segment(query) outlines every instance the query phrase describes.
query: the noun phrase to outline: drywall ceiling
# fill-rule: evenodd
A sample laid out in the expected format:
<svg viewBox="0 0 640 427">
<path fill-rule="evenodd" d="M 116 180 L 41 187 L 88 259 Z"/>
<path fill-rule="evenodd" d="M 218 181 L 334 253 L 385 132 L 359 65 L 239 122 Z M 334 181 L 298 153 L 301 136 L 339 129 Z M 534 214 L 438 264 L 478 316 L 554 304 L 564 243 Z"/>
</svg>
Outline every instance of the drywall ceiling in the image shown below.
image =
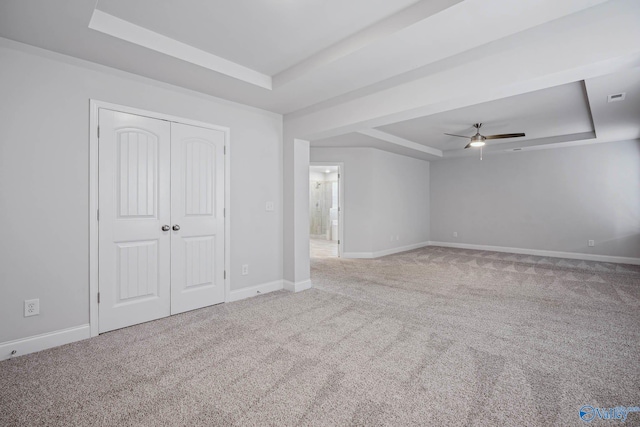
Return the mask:
<svg viewBox="0 0 640 427">
<path fill-rule="evenodd" d="M 472 136 L 476 131 L 472 123 L 483 123 L 481 133 L 485 135 L 523 132 L 526 137 L 492 140 L 487 140 L 483 150 L 488 153 L 519 151 L 635 139 L 640 138 L 640 67 L 626 71 L 610 74 L 582 82 L 576 82 L 430 115 L 358 132 L 311 141 L 313 147 L 371 147 L 427 160 L 437 160 L 441 158 L 478 155 L 478 148 L 463 149 L 470 140 L 444 135 L 448 133 Z M 624 93 L 624 100 L 609 103 L 608 96 Z"/>
<path fill-rule="evenodd" d="M 323 173 L 328 173 L 337 172 L 338 170 L 338 166 L 329 166 L 311 165 L 309 169 L 310 169 L 310 172 Z"/>
<path fill-rule="evenodd" d="M 519 0 L 463 0 L 338 1 L 246 0 L 239 2 L 192 0 L 187 2 L 102 0 L 96 3 L 84 0 L 3 0 L 0 4 L 0 36 L 226 99 L 284 114 L 290 113 L 352 92 L 504 38 L 601 4 L 605 0 Z M 478 31 L 478 22 L 482 22 L 482 31 Z M 283 11 L 289 6 L 291 16 Z"/>
<path fill-rule="evenodd" d="M 602 141 L 630 140 L 640 138 L 640 68 L 603 76 L 585 81 L 592 113 L 597 131 L 597 138 Z M 608 97 L 617 94 L 624 94 L 625 98 L 621 101 L 609 102 Z"/>
<path fill-rule="evenodd" d="M 392 134 L 444 151 L 460 149 L 467 145 L 470 140 L 444 135 L 448 133 L 469 136 L 475 135 L 474 123 L 482 123 L 481 134 L 486 135 L 523 132 L 527 135 L 523 138 L 490 140 L 486 141 L 487 146 L 503 144 L 515 141 L 526 141 L 560 135 L 578 134 L 593 131 L 586 95 L 580 82 L 568 84 L 490 102 L 379 127 L 378 130 Z"/>
<path fill-rule="evenodd" d="M 268 75 L 274 75 L 296 64 L 325 48 L 417 2 L 417 0 L 351 0 L 347 2 L 339 0 L 307 1 L 281 0 L 244 0 L 222 1 L 200 0 L 98 0 L 96 8 L 119 18 Z"/>
<path fill-rule="evenodd" d="M 446 138 L 443 133 L 472 134 L 472 122 L 484 121 L 483 133 L 524 132 L 528 135 L 520 141 L 502 140 L 487 146 L 487 150 L 533 149 L 638 137 L 638 70 L 640 58 L 640 3 L 635 0 L 414 0 L 295 1 L 291 0 L 182 0 L 100 0 L 92 3 L 85 0 L 3 0 L 0 4 L 0 37 L 67 55 L 58 59 L 77 62 L 77 58 L 217 97 L 284 114 L 285 134 L 310 140 L 313 146 L 369 146 L 429 160 L 469 154 L 462 139 Z M 627 90 L 627 100 L 612 107 L 602 103 L 604 93 Z M 5 40 L 1 46 L 22 48 Z"/>
</svg>

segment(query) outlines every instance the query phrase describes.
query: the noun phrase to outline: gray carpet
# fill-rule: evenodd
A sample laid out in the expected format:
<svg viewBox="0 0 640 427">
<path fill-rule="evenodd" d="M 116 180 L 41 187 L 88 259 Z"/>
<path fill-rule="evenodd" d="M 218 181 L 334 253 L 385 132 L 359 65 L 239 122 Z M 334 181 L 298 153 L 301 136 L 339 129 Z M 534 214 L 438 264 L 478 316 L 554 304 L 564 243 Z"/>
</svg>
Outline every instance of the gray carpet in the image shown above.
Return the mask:
<svg viewBox="0 0 640 427">
<path fill-rule="evenodd" d="M 432 247 L 372 260 L 312 259 L 312 272 L 315 288 L 295 295 L 281 291 L 243 301 L 211 307 L 101 335 L 95 338 L 0 363 L 0 426 L 33 425 L 201 426 L 212 425 L 330 425 L 517 426 L 584 425 L 577 412 L 585 404 L 604 407 L 640 405 L 640 267 Z M 640 413 L 631 413 L 625 425 L 640 425 Z M 618 422 L 593 420 L 592 425 L 613 425 Z"/>
</svg>

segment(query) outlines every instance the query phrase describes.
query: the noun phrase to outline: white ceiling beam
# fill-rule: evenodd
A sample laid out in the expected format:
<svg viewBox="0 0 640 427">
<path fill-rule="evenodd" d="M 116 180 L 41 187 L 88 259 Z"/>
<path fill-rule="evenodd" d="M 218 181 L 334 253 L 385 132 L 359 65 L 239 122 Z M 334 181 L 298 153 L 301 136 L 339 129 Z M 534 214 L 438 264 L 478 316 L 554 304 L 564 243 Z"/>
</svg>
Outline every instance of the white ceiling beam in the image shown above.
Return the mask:
<svg viewBox="0 0 640 427">
<path fill-rule="evenodd" d="M 301 115 L 296 112 L 302 109 L 318 109 L 314 104 L 322 103 L 337 104 L 336 98 L 354 99 L 365 94 L 373 86 L 397 85 L 430 74 L 432 64 L 443 65 L 442 61 L 457 56 L 477 56 L 484 46 L 521 32 L 594 6 L 605 0 L 464 0 L 430 16 L 419 8 L 415 15 L 422 18 L 412 24 L 387 34 L 381 38 L 370 37 L 365 45 L 354 43 L 356 48 L 341 42 L 328 49 L 341 54 L 349 50 L 349 55 L 335 56 L 326 61 L 320 59 L 326 52 L 321 52 L 304 62 L 308 67 L 285 85 L 280 80 L 282 76 L 274 75 L 274 88 L 278 89 L 279 100 L 275 106 L 286 114 Z M 503 44 L 503 48 L 509 49 L 516 45 Z M 312 98 L 316 102 L 301 102 Z M 456 66 L 451 61 L 445 66 Z M 421 2 L 415 6 L 425 7 Z"/>
<path fill-rule="evenodd" d="M 95 9 L 89 24 L 89 28 L 126 41 L 176 58 L 211 70 L 248 83 L 270 90 L 272 89 L 272 78 L 269 76 L 189 45 L 157 33 L 99 10 Z"/>
<path fill-rule="evenodd" d="M 411 149 L 432 155 L 438 157 L 443 157 L 443 151 L 411 141 L 391 134 L 374 129 L 359 130 L 358 133 L 374 138 Z"/>
<path fill-rule="evenodd" d="M 430 74 L 418 79 L 303 115 L 284 118 L 287 132 L 298 137 L 315 140 L 339 135 L 433 114 L 620 71 L 640 64 L 640 4 L 635 0 L 613 0 L 512 36 L 482 48 L 485 53 L 450 68 L 434 68 Z"/>
<path fill-rule="evenodd" d="M 392 34 L 437 14 L 444 10 L 464 0 L 423 0 L 415 4 L 338 42 L 309 57 L 297 64 L 273 76 L 273 87 L 277 88 L 325 65 L 347 56 Z"/>
</svg>

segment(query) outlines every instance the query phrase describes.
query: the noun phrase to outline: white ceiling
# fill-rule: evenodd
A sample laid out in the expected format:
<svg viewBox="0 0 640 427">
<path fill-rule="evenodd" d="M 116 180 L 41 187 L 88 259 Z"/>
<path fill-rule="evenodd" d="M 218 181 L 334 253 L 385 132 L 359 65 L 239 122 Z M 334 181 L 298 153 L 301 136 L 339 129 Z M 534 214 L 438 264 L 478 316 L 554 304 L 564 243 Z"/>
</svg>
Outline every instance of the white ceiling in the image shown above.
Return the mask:
<svg viewBox="0 0 640 427">
<path fill-rule="evenodd" d="M 516 141 L 521 142 L 563 135 L 581 134 L 594 131 L 585 91 L 581 82 L 577 82 L 555 87 L 454 110 L 380 127 L 379 130 L 444 151 L 463 149 L 470 140 L 444 135 L 447 133 L 471 136 L 475 134 L 474 123 L 483 123 L 480 134 L 487 135 L 510 133 L 525 133 L 526 137 L 518 138 L 490 140 L 486 141 L 487 146 L 506 144 Z"/>
<path fill-rule="evenodd" d="M 331 45 L 417 2 L 417 0 L 304 0 L 242 0 L 222 1 L 200 0 L 98 0 L 97 9 L 153 31 L 268 75 L 274 75 Z"/>
<path fill-rule="evenodd" d="M 310 172 L 321 173 L 328 173 L 337 172 L 338 170 L 338 166 L 327 166 L 315 165 L 311 165 L 309 169 L 310 169 Z"/>
<path fill-rule="evenodd" d="M 311 141 L 313 146 L 369 146 L 429 160 L 469 154 L 463 139 L 445 137 L 442 133 L 473 134 L 472 123 L 483 122 L 483 134 L 525 132 L 525 139 L 491 141 L 487 151 L 551 147 L 640 137 L 640 29 L 640 2 L 633 0 L 352 0 L 347 2 L 334 0 L 97 0 L 1 0 L 0 5 L 0 36 L 16 41 L 251 106 L 285 114 L 285 124 Z M 606 94 L 627 91 L 626 101 L 614 105 L 606 103 Z"/>
<path fill-rule="evenodd" d="M 526 137 L 494 140 L 486 140 L 485 152 L 508 152 L 625 140 L 640 139 L 640 67 L 627 71 L 610 74 L 582 82 L 576 82 L 510 97 L 404 121 L 376 128 L 381 134 L 382 139 L 359 133 L 353 133 L 311 141 L 314 147 L 372 147 L 427 160 L 436 160 L 440 158 L 477 155 L 477 149 L 463 149 L 469 140 L 445 135 L 445 133 L 473 136 L 476 132 L 473 123 L 482 122 L 481 135 L 524 132 Z M 441 156 L 410 149 L 384 140 L 384 133 L 421 145 L 426 149 L 441 150 Z M 608 95 L 625 93 L 624 101 L 608 103 Z"/>
</svg>

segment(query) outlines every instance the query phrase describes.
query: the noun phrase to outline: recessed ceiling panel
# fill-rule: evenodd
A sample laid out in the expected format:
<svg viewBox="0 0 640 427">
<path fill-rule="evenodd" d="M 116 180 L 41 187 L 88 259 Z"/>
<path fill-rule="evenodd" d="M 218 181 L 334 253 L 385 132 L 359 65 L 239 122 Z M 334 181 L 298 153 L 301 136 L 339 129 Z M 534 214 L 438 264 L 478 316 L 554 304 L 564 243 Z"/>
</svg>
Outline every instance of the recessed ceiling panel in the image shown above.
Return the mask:
<svg viewBox="0 0 640 427">
<path fill-rule="evenodd" d="M 268 75 L 273 75 L 299 62 L 317 52 L 417 2 L 417 0 L 352 0 L 348 1 L 332 0 L 244 0 L 222 1 L 200 0 L 99 0 L 97 9 L 150 30 Z"/>
<path fill-rule="evenodd" d="M 474 123 L 483 123 L 481 133 L 487 135 L 510 133 L 526 133 L 525 137 L 516 140 L 521 141 L 532 140 L 565 135 L 586 133 L 594 130 L 585 92 L 582 81 L 568 84 L 476 105 L 396 123 L 378 128 L 379 130 L 425 145 L 445 151 L 462 149 L 470 140 L 445 135 L 445 133 L 471 136 L 475 134 Z M 516 139 L 498 139 L 487 141 L 487 145 L 494 145 L 511 142 Z"/>
</svg>

